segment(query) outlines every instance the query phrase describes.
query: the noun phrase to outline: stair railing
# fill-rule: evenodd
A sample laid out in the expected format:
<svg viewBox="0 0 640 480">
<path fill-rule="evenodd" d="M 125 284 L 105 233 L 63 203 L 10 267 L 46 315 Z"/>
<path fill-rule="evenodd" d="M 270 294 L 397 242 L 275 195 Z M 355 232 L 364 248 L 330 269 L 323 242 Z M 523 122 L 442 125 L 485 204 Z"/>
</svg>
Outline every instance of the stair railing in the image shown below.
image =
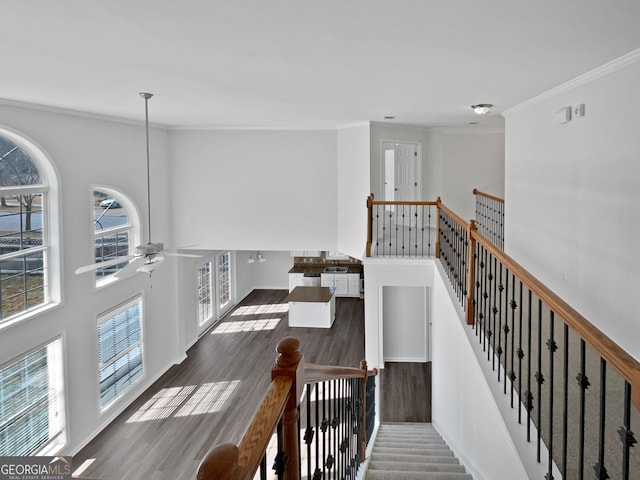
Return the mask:
<svg viewBox="0 0 640 480">
<path fill-rule="evenodd" d="M 375 409 L 373 392 L 378 369 L 367 370 L 366 362 L 362 362 L 359 368 L 354 368 L 305 364 L 302 354 L 298 351 L 299 341 L 294 337 L 285 337 L 277 346 L 278 357 L 272 371 L 272 382 L 261 404 L 238 445 L 222 444 L 212 449 L 201 462 L 197 475 L 198 480 L 224 480 L 253 479 L 259 469 L 261 480 L 268 477 L 267 457 L 273 449 L 272 459 L 274 474 L 278 479 L 299 480 L 304 472 L 307 479 L 337 479 L 354 478 L 360 464 L 364 460 L 368 441 L 371 437 Z M 304 424 L 305 430 L 302 440 L 299 433 Z"/>
<path fill-rule="evenodd" d="M 480 191 L 474 188 L 473 192 L 475 196 L 475 222 L 479 232 L 483 235 L 499 248 L 504 250 L 504 226 L 505 202 L 502 198 L 486 193 Z"/>
<path fill-rule="evenodd" d="M 640 428 L 640 363 L 498 247 L 495 242 L 481 233 L 473 220 L 467 223 L 440 202 L 439 206 L 438 256 L 457 296 L 465 310 L 466 323 L 472 326 L 480 344 L 513 408 L 518 410 L 518 422 L 527 425 L 527 441 L 537 443 L 537 462 L 546 462 L 548 470 L 546 480 L 552 480 L 554 465 L 567 478 L 586 478 L 586 469 L 595 472 L 597 479 L 613 478 L 630 479 L 630 472 L 640 472 L 640 455 L 633 456 L 631 449 L 636 441 L 631 425 Z M 542 443 L 547 446 L 548 458 L 541 458 Z"/>
</svg>

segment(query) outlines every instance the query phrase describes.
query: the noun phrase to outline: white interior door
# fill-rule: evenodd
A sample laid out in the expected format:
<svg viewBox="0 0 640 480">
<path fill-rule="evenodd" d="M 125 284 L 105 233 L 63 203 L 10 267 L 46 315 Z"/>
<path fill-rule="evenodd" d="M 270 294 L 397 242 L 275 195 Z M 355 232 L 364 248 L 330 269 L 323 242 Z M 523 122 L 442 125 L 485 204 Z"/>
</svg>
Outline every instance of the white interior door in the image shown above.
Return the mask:
<svg viewBox="0 0 640 480">
<path fill-rule="evenodd" d="M 384 175 L 384 189 L 385 201 L 400 201 L 405 202 L 420 200 L 420 189 L 418 179 L 419 175 L 420 155 L 420 151 L 419 144 L 411 143 L 389 142 L 382 142 L 382 148 Z M 395 211 L 394 206 L 388 206 L 386 210 Z"/>
</svg>

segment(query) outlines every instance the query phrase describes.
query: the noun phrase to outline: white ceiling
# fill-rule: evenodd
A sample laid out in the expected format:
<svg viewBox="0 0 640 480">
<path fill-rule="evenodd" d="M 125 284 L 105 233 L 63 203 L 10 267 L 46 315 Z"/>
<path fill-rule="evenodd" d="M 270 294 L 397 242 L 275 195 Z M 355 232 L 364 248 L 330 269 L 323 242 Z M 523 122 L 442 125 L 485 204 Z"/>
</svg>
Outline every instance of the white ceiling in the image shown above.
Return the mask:
<svg viewBox="0 0 640 480">
<path fill-rule="evenodd" d="M 0 98 L 135 120 L 144 118 L 143 102 L 136 93 L 147 90 L 156 94 L 149 107 L 152 124 L 181 128 L 333 128 L 366 121 L 382 121 L 385 115 L 396 115 L 396 123 L 427 126 L 462 125 L 479 120 L 485 125 L 503 124 L 500 112 L 640 47 L 640 0 L 319 0 L 60 0 L 0 0 Z M 496 105 L 492 114 L 478 118 L 468 106 L 485 101 Z"/>
</svg>

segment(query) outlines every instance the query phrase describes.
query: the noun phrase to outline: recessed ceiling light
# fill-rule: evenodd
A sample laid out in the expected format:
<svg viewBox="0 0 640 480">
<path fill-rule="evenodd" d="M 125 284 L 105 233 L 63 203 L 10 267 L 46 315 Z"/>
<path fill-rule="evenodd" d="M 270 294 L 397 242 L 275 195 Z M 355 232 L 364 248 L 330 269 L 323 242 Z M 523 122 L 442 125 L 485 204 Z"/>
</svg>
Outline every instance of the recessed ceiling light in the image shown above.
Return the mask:
<svg viewBox="0 0 640 480">
<path fill-rule="evenodd" d="M 388 120 L 393 120 L 397 117 L 394 116 L 388 115 L 383 117 L 385 118 L 383 119 Z"/>
<path fill-rule="evenodd" d="M 476 114 L 483 115 L 489 112 L 490 108 L 494 106 L 491 104 L 486 103 L 482 103 L 482 104 L 473 105 L 469 108 L 472 108 Z"/>
</svg>

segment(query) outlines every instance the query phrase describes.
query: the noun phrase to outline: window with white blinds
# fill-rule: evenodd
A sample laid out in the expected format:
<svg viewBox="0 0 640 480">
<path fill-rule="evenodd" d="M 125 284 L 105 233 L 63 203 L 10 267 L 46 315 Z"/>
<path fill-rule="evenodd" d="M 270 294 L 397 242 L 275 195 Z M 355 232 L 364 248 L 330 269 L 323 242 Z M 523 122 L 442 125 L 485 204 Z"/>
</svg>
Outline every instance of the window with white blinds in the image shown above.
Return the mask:
<svg viewBox="0 0 640 480">
<path fill-rule="evenodd" d="M 61 398 L 62 385 L 61 340 L 57 339 L 49 344 L 27 354 L 0 368 L 0 456 L 24 456 L 37 454 L 61 434 L 64 425 Z"/>
<path fill-rule="evenodd" d="M 142 353 L 143 346 L 142 335 L 142 299 L 139 297 L 99 318 L 98 324 L 99 378 L 100 404 L 103 408 L 107 406 L 138 380 L 142 378 L 144 372 L 143 368 Z"/>
</svg>

